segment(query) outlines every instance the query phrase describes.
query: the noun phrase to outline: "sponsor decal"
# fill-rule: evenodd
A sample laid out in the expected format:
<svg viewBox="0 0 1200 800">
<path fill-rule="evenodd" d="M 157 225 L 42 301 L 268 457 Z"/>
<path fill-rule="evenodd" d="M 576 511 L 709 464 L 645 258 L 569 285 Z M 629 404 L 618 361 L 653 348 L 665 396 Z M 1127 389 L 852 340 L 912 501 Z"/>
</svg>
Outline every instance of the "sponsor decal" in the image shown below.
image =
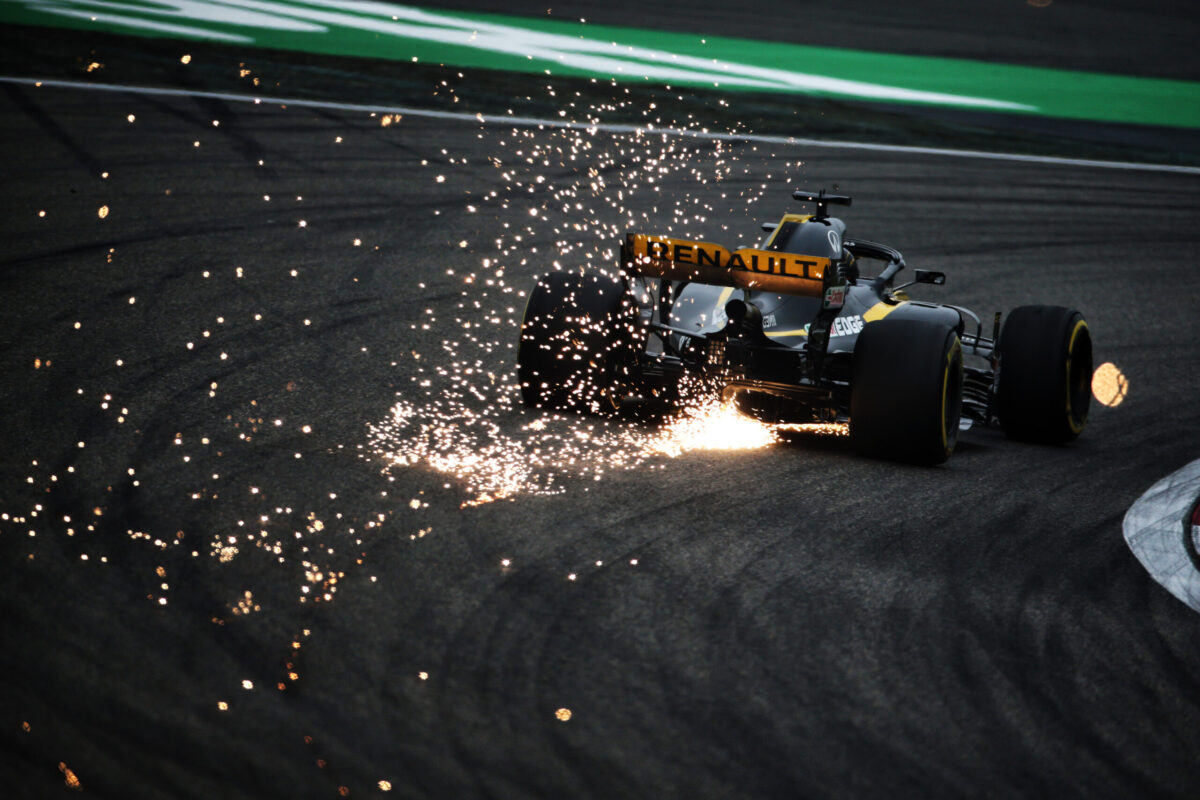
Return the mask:
<svg viewBox="0 0 1200 800">
<path fill-rule="evenodd" d="M 853 315 L 849 316 L 840 316 L 835 318 L 831 327 L 831 336 L 847 336 L 857 334 L 863 329 L 864 321 L 860 315 Z"/>
<path fill-rule="evenodd" d="M 680 267 L 693 266 L 700 275 L 708 268 L 736 273 L 746 273 L 814 281 L 822 281 L 830 262 L 827 258 L 745 248 L 732 251 L 718 244 L 632 234 L 630 243 L 635 267 L 646 268 L 652 262 L 667 262 Z"/>
<path fill-rule="evenodd" d="M 834 230 L 829 230 L 827 233 L 827 237 L 832 249 L 833 253 L 839 254 L 841 250 L 841 244 L 839 234 Z"/>
<path fill-rule="evenodd" d="M 825 292 L 823 306 L 825 308 L 840 308 L 844 306 L 845 296 L 845 286 L 836 286 L 828 288 Z"/>
<path fill-rule="evenodd" d="M 764 316 L 763 319 L 762 325 L 763 329 L 777 327 L 777 322 L 776 315 L 772 313 Z"/>
</svg>

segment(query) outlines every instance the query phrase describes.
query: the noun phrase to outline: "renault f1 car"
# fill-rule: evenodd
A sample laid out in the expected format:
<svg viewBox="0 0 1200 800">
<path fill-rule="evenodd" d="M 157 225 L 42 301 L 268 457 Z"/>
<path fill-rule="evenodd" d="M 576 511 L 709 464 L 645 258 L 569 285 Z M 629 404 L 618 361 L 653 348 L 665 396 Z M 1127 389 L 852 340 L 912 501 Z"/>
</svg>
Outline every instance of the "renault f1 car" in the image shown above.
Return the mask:
<svg viewBox="0 0 1200 800">
<path fill-rule="evenodd" d="M 924 464 L 941 463 L 953 452 L 963 418 L 985 425 L 998 423 L 1011 438 L 1066 443 L 1084 429 L 1091 399 L 1092 345 L 1088 325 L 1078 310 L 1036 304 L 1015 308 L 1002 323 L 998 312 L 988 326 L 969 308 L 911 300 L 903 290 L 914 284 L 943 285 L 944 273 L 917 269 L 909 283 L 893 285 L 906 263 L 901 253 L 889 246 L 848 235 L 844 221 L 828 214 L 829 205 L 851 206 L 850 196 L 799 190 L 793 199 L 815 206 L 814 214 L 784 214 L 779 222 L 762 225 L 767 234 L 760 247 L 730 250 L 717 244 L 630 232 L 625 236 L 616 278 L 589 271 L 557 271 L 540 278 L 527 300 L 518 352 L 518 375 L 524 404 L 535 408 L 603 412 L 635 396 L 676 402 L 685 376 L 755 418 L 774 423 L 848 422 L 851 444 L 863 454 Z"/>
</svg>

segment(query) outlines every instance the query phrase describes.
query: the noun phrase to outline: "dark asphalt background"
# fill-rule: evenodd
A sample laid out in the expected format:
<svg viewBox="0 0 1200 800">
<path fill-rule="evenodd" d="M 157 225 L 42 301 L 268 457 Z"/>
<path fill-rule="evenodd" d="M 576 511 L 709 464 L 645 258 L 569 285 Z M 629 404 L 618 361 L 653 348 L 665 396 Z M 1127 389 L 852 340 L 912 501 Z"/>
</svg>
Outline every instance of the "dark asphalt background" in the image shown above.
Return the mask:
<svg viewBox="0 0 1200 800">
<path fill-rule="evenodd" d="M 362 114 L 6 86 L 0 89 L 2 196 L 0 462 L 0 673 L 0 780 L 13 797 L 67 795 L 65 769 L 96 797 L 322 797 L 383 795 L 408 797 L 1193 796 L 1200 774 L 1200 620 L 1142 571 L 1120 537 L 1123 512 L 1154 481 L 1199 456 L 1200 352 L 1195 259 L 1200 177 L 789 147 L 686 145 L 597 135 L 592 150 L 568 160 L 578 136 L 406 118 L 388 126 Z M 503 432 L 514 435 L 538 417 L 511 407 L 512 356 L 521 301 L 486 282 L 483 258 L 503 261 L 507 286 L 525 290 L 567 238 L 592 253 L 609 240 L 595 224 L 626 225 L 609 200 L 660 224 L 688 215 L 676 232 L 732 243 L 784 209 L 791 186 L 834 186 L 855 196 L 849 229 L 903 249 L 911 265 L 947 271 L 947 286 L 921 292 L 988 313 L 1035 301 L 1078 306 L 1090 320 L 1099 361 L 1115 361 L 1129 378 L 1129 397 L 1115 410 L 1095 406 L 1086 435 L 1070 447 L 1035 447 L 973 429 L 948 464 L 929 470 L 857 458 L 838 439 L 806 438 L 751 452 L 696 452 L 593 478 L 562 471 L 559 495 L 530 494 L 472 507 L 465 483 L 422 466 L 384 472 L 368 431 L 400 399 L 427 406 L 464 383 L 440 372 L 467 358 Z M 569 434 L 604 428 L 596 419 L 562 422 Z M 644 181 L 650 157 L 664 168 L 654 189 Z M 554 231 L 567 221 L 588 222 L 588 231 Z M 585 208 L 561 212 L 562 191 Z M 219 560 L 232 535 L 239 552 Z"/>
</svg>

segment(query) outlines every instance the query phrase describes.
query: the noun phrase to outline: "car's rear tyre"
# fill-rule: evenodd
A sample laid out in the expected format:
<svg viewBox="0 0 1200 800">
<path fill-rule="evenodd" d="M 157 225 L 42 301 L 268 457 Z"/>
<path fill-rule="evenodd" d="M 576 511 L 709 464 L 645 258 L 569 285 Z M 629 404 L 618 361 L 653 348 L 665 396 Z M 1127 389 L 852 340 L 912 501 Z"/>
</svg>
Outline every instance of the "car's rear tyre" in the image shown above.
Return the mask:
<svg viewBox="0 0 1200 800">
<path fill-rule="evenodd" d="M 576 272 L 553 272 L 539 279 L 529 298 L 523 320 L 518 352 L 518 376 L 524 405 L 551 410 L 568 409 L 598 413 L 613 410 L 619 405 L 621 388 L 630 380 L 630 371 L 636 359 L 633 331 L 634 319 L 625 283 L 597 274 L 580 274 Z"/>
<path fill-rule="evenodd" d="M 997 393 L 997 411 L 1003 429 L 1011 438 L 1048 443 L 1062 443 L 1075 439 L 1085 427 L 1091 399 L 1092 343 L 1087 323 L 1077 310 L 1063 307 L 1034 305 L 1018 307 L 1008 315 L 998 343 L 999 365 Z"/>
<path fill-rule="evenodd" d="M 855 345 L 851 389 L 850 437 L 853 445 L 861 454 L 921 464 L 937 464 L 946 460 L 956 445 L 961 407 L 963 364 L 961 341 L 953 329 L 939 323 L 922 320 L 883 320 L 865 325 Z"/>
</svg>

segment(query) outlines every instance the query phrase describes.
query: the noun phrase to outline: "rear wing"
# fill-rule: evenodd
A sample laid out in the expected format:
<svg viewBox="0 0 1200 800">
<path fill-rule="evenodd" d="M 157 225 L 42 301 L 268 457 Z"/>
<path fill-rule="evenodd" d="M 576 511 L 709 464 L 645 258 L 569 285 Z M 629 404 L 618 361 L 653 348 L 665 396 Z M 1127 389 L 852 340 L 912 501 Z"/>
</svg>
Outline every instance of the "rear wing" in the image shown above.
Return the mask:
<svg viewBox="0 0 1200 800">
<path fill-rule="evenodd" d="M 829 258 L 747 248 L 731 251 L 721 245 L 643 234 L 627 233 L 621 252 L 621 267 L 628 273 L 661 278 L 812 297 L 823 297 L 826 288 L 839 282 L 833 263 Z"/>
</svg>

